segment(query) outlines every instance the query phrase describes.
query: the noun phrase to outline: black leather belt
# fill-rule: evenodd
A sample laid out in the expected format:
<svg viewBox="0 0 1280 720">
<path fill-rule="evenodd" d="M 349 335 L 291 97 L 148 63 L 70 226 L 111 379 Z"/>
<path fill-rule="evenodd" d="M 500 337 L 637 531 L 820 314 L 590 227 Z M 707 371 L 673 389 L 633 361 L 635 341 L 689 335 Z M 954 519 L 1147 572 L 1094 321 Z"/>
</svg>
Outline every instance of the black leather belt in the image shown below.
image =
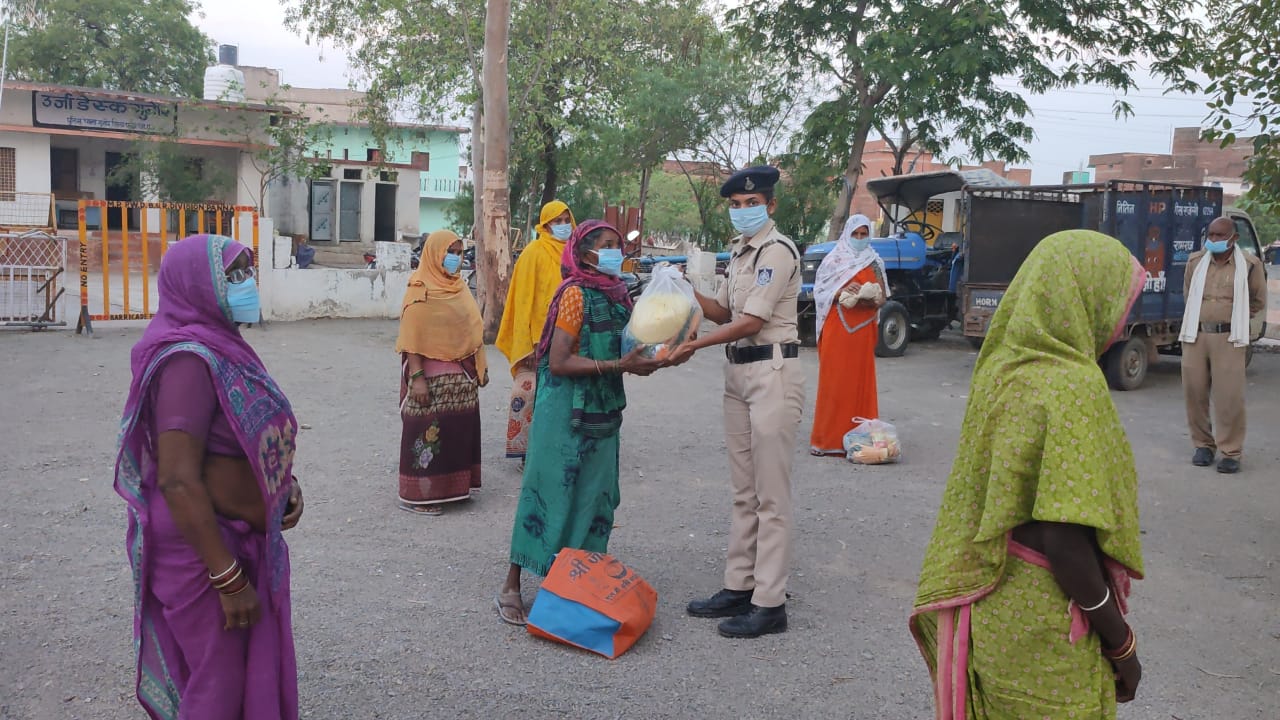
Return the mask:
<svg viewBox="0 0 1280 720">
<path fill-rule="evenodd" d="M 730 345 L 725 345 L 726 355 L 730 364 L 746 364 L 771 360 L 774 356 L 775 345 L 766 345 L 737 347 Z M 783 344 L 781 352 L 784 359 L 792 359 L 798 357 L 798 344 Z"/>
<path fill-rule="evenodd" d="M 1200 323 L 1199 330 L 1200 332 L 1209 333 L 1229 333 L 1231 329 L 1230 323 Z"/>
</svg>

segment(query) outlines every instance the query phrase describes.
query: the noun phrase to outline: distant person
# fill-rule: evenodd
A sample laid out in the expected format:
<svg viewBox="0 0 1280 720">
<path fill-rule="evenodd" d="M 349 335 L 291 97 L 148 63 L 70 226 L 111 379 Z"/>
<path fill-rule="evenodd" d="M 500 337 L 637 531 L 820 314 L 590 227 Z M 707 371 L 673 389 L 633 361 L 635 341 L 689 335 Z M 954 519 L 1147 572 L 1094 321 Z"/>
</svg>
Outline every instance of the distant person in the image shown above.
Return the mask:
<svg viewBox="0 0 1280 720">
<path fill-rule="evenodd" d="M 866 216 L 858 214 L 849 219 L 833 250 L 824 258 L 816 274 L 814 293 L 817 315 L 815 325 L 818 334 L 819 380 L 810 450 L 814 456 L 835 455 L 844 456 L 843 438 L 854 426 L 853 418 L 877 419 L 879 415 L 875 360 L 878 331 L 877 313 L 889 294 L 884 263 L 870 243 L 872 223 Z"/>
<path fill-rule="evenodd" d="M 1193 465 L 1204 467 L 1211 465 L 1217 452 L 1223 454 L 1216 471 L 1228 474 L 1239 473 L 1246 431 L 1245 388 L 1246 355 L 1250 342 L 1250 319 L 1266 308 L 1266 277 L 1261 261 L 1239 249 L 1234 222 L 1229 217 L 1219 217 L 1210 224 L 1204 249 L 1191 255 L 1185 268 L 1184 291 L 1186 302 L 1181 333 L 1183 386 L 1191 438 L 1194 447 Z M 1211 398 L 1214 421 L 1210 422 Z"/>
<path fill-rule="evenodd" d="M 621 358 L 621 334 L 630 317 L 632 304 L 621 274 L 621 235 L 613 226 L 598 220 L 589 220 L 576 227 L 563 256 L 565 279 L 550 303 L 551 310 L 537 350 L 537 401 L 511 542 L 509 572 L 496 600 L 498 617 L 509 624 L 522 625 L 528 623 L 520 583 L 522 569 L 545 578 L 556 553 L 566 547 L 605 553 L 613 526 L 614 513 L 620 501 L 619 476 L 619 434 L 626 402 L 622 374 L 648 375 L 660 367 L 663 361 L 643 359 L 637 350 Z"/>
<path fill-rule="evenodd" d="M 739 235 L 733 239 L 728 273 L 716 298 L 696 294 L 705 317 L 721 326 L 678 347 L 669 360 L 672 365 L 687 361 L 697 350 L 724 344 L 728 363 L 724 371 L 723 409 L 731 489 L 731 518 L 722 590 L 687 604 L 686 612 L 694 617 L 723 618 L 716 629 L 724 637 L 751 638 L 787 631 L 786 591 L 791 559 L 792 502 L 791 471 L 804 399 L 804 371 L 798 360 L 797 299 L 801 283 L 800 254 L 771 218 L 777 207 L 775 188 L 781 174 L 775 167 L 755 165 L 733 174 L 719 190 L 727 201 L 730 220 Z"/>
<path fill-rule="evenodd" d="M 292 472 L 297 425 L 289 403 L 237 326 L 259 321 L 259 303 L 250 250 L 222 235 L 195 235 L 169 247 L 158 274 L 159 310 L 132 351 L 133 378 L 124 412 L 114 488 L 128 502 L 128 552 L 135 579 L 134 641 L 137 697 L 152 718 L 275 720 L 298 718 L 297 674 L 292 632 L 288 548 L 280 533 L 297 525 L 303 510 L 302 492 Z"/>
<path fill-rule="evenodd" d="M 559 200 L 553 200 L 542 207 L 535 238 L 526 246 L 515 263 L 495 345 L 508 359 L 513 379 L 506 444 L 506 457 L 524 462 L 528 448 L 529 431 L 536 398 L 536 361 L 534 353 L 545 324 L 552 299 L 562 281 L 561 259 L 568 239 L 577 224 L 568 206 Z"/>
<path fill-rule="evenodd" d="M 995 315 L 976 365 L 956 456 L 924 561 L 910 627 L 933 677 L 939 716 L 984 720 L 1000 718 L 1116 718 L 1116 702 L 1133 700 L 1141 675 L 1136 638 L 1124 619 L 1131 578 L 1142 578 L 1137 475 L 1133 454 L 1097 359 L 1122 333 L 1130 311 L 1145 286 L 1145 269 L 1120 242 L 1094 231 L 1074 230 L 1050 235 L 1035 247 L 1014 278 Z"/>
<path fill-rule="evenodd" d="M 455 233 L 442 229 L 427 236 L 419 266 L 412 274 L 404 297 L 396 350 L 401 355 L 400 378 L 400 410 L 402 425 L 399 471 L 399 507 L 424 515 L 440 515 L 445 504 L 470 498 L 472 490 L 481 487 L 481 427 L 478 389 L 489 382 L 483 340 L 483 323 L 477 303 L 461 277 L 462 243 Z"/>
</svg>

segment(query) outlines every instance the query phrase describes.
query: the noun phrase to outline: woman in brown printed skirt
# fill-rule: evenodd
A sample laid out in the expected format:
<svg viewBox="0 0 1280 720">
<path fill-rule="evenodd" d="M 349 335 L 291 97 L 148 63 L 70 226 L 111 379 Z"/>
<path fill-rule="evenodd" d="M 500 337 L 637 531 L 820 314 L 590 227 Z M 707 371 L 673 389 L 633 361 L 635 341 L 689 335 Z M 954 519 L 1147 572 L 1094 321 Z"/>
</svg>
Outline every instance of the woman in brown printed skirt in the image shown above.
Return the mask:
<svg viewBox="0 0 1280 720">
<path fill-rule="evenodd" d="M 481 484 L 481 446 L 478 389 L 488 381 L 479 308 L 459 273 L 463 243 L 451 231 L 437 231 L 428 236 L 419 268 L 411 277 L 404 301 L 396 350 L 401 354 L 400 401 L 402 432 L 399 472 L 399 507 L 425 515 L 439 515 L 446 503 L 468 499 Z"/>
</svg>

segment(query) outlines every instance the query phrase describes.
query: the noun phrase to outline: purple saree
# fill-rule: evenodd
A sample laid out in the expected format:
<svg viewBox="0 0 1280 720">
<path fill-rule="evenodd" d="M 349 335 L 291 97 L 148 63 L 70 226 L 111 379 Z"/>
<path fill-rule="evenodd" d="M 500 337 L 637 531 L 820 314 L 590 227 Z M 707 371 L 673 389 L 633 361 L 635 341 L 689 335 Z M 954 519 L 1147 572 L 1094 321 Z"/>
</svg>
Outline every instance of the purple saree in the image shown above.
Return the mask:
<svg viewBox="0 0 1280 720">
<path fill-rule="evenodd" d="M 292 461 L 297 425 L 287 400 L 230 318 L 225 268 L 247 249 L 223 236 L 197 235 L 174 244 L 166 253 L 158 277 L 160 308 L 132 353 L 133 379 L 122 422 L 114 488 L 128 503 L 127 545 L 135 583 L 134 643 L 137 660 L 136 692 L 148 715 L 158 720 L 295 720 L 298 716 L 297 674 L 291 628 L 288 549 L 281 534 L 282 516 L 290 494 Z M 218 518 L 224 544 L 239 559 L 258 594 L 263 618 L 251 628 L 226 630 L 219 596 L 208 580 L 208 570 L 178 530 L 157 487 L 156 437 L 151 412 L 151 384 L 163 362 L 177 353 L 190 353 L 207 363 L 220 406 L 258 480 L 267 512 L 266 533 L 255 531 L 247 523 Z"/>
</svg>

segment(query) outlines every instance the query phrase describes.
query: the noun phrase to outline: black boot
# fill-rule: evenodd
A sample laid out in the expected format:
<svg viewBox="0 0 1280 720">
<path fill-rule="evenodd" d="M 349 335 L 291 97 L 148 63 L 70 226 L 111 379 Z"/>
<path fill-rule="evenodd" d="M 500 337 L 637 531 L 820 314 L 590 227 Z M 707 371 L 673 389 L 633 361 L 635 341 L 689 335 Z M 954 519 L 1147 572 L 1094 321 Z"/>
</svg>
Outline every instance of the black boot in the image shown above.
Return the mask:
<svg viewBox="0 0 1280 720">
<path fill-rule="evenodd" d="M 753 607 L 750 602 L 753 591 L 739 591 L 724 589 L 707 599 L 691 601 L 687 606 L 688 614 L 695 617 L 714 618 L 732 617 L 749 612 Z"/>
<path fill-rule="evenodd" d="M 1201 447 L 1196 449 L 1193 455 L 1192 464 L 1201 467 L 1206 467 L 1212 464 L 1215 454 L 1213 449 L 1205 447 Z"/>
<path fill-rule="evenodd" d="M 736 638 L 755 638 L 766 634 L 781 633 L 787 631 L 787 617 L 784 605 L 772 608 L 765 608 L 752 605 L 748 613 L 722 621 L 718 628 L 720 634 L 725 637 Z"/>
</svg>

